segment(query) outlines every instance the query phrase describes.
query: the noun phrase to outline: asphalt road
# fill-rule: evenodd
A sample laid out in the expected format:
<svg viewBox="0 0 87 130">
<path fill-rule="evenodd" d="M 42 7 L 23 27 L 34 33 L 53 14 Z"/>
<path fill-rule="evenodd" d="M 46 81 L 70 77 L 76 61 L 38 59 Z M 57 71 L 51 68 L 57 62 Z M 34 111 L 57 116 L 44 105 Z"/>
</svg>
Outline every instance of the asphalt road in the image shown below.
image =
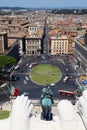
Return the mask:
<svg viewBox="0 0 87 130">
<path fill-rule="evenodd" d="M 12 81 L 12 84 L 19 89 L 19 95 L 20 95 L 25 92 L 29 93 L 29 98 L 32 99 L 40 99 L 41 93 L 41 91 L 44 86 L 38 85 L 34 83 L 29 79 L 27 82 L 27 84 L 24 84 L 23 81 L 24 81 L 26 76 L 29 76 L 29 71 L 30 71 L 28 66 L 26 65 L 34 62 L 38 62 L 38 64 L 47 63 L 52 64 L 60 68 L 60 69 L 62 73 L 62 77 L 60 81 L 56 83 L 54 87 L 51 87 L 51 88 L 53 92 L 53 98 L 55 99 L 59 98 L 61 99 L 65 98 L 72 99 L 72 97 L 68 96 L 58 95 L 58 90 L 62 89 L 65 90 L 72 91 L 76 91 L 74 90 L 78 87 L 75 84 L 75 74 L 73 70 L 67 62 L 66 57 L 62 57 L 58 56 L 54 58 L 48 58 L 44 60 L 40 57 L 39 58 L 32 56 L 33 57 L 28 57 L 23 59 L 21 65 L 20 63 L 20 68 L 17 70 L 16 70 L 15 74 L 19 77 L 21 78 L 17 81 Z M 8 100 L 10 94 L 7 88 L 7 94 L 4 92 L 6 91 L 0 90 L 0 102 L 6 100 Z M 67 83 L 64 84 L 63 82 L 63 78 L 64 78 L 67 73 L 69 75 L 69 79 Z"/>
</svg>

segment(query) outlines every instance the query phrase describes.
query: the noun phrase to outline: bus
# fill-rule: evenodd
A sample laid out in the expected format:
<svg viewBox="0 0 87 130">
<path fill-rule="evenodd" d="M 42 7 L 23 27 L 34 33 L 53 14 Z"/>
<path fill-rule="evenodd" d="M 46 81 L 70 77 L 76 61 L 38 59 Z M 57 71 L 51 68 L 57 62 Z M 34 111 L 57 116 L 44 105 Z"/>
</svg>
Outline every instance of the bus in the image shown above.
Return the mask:
<svg viewBox="0 0 87 130">
<path fill-rule="evenodd" d="M 63 83 L 66 83 L 68 81 L 69 77 L 67 76 L 65 76 L 64 80 L 63 78 Z"/>
<path fill-rule="evenodd" d="M 58 94 L 61 95 L 66 95 L 75 96 L 77 94 L 75 92 L 71 91 L 62 90 L 58 90 Z"/>
</svg>

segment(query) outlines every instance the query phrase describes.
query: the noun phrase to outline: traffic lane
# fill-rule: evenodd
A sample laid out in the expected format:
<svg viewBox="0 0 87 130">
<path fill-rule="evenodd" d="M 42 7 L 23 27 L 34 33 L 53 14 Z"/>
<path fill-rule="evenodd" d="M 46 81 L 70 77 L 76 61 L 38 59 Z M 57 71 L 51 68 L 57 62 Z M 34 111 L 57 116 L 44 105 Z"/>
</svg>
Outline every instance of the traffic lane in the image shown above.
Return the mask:
<svg viewBox="0 0 87 130">
<path fill-rule="evenodd" d="M 28 92 L 30 94 L 30 98 L 40 98 L 41 92 L 41 91 L 44 86 L 42 86 L 35 84 L 31 81 L 30 81 L 26 84 L 28 85 L 21 84 L 20 82 L 19 86 L 17 83 L 19 89 L 19 93 L 22 94 L 24 92 Z M 76 90 L 76 86 L 74 86 L 74 83 L 70 81 L 68 81 L 68 82 L 64 84 L 62 81 L 63 80 L 59 81 L 60 82 L 56 83 L 54 87 L 51 87 L 51 88 L 53 92 L 53 97 L 55 98 L 59 98 L 60 96 L 58 94 L 58 90 L 62 89 L 60 90 L 74 91 Z"/>
<path fill-rule="evenodd" d="M 21 78 L 20 79 L 20 80 L 13 82 L 13 84 L 14 86 L 19 88 L 20 91 L 18 92 L 22 92 L 27 91 L 31 92 L 31 97 L 34 98 L 32 97 L 39 98 L 41 93 L 41 88 L 43 88 L 33 83 L 31 82 L 33 81 L 27 81 L 30 82 L 26 85 L 23 84 L 23 81 L 25 78 L 28 67 L 25 65 L 28 63 L 30 63 L 38 61 L 39 63 L 43 60 L 36 58 L 38 57 L 32 57 L 34 56 L 30 57 L 24 58 L 22 64 L 21 63 L 20 68 L 21 69 L 17 70 L 17 73 L 23 72 L 20 74 L 22 75 L 19 76 L 19 74 L 17 75 Z M 58 88 L 59 90 L 61 86 L 61 89 L 74 90 L 75 88 L 73 82 L 71 85 L 71 82 L 67 84 L 63 85 L 65 84 L 62 84 L 62 79 L 60 84 L 60 82 L 58 82 L 53 90 L 55 99 L 58 95 Z M 57 61 L 54 59 L 52 64 L 53 64 L 59 67 L 62 72 L 63 72 L 63 76 L 64 76 L 66 72 L 65 71 L 66 66 L 59 62 L 55 62 Z M 46 63 L 50 63 L 49 61 L 51 60 L 47 61 L 49 62 L 46 61 Z M 7 94 L 4 94 L 3 98 L 5 96 L 7 98 L 5 95 Z M 26 73 L 23 75 L 22 73 Z M 35 94 L 34 92 L 35 90 Z"/>
<path fill-rule="evenodd" d="M 20 92 L 26 91 L 30 91 L 31 93 L 31 98 L 36 97 L 34 98 L 39 98 L 40 96 L 41 91 L 41 87 L 38 85 L 34 83 L 30 80 L 28 81 L 27 85 L 24 85 L 23 82 L 24 78 L 25 80 L 26 73 L 25 71 L 25 75 L 20 75 L 21 78 L 20 79 L 18 82 L 14 82 L 14 84 L 16 87 L 17 85 L 20 90 Z M 72 80 L 72 84 L 71 81 L 66 84 L 63 84 L 62 82 L 64 75 L 63 76 L 60 82 L 56 83 L 56 85 L 54 89 L 53 90 L 55 99 L 58 95 L 58 93 L 57 93 L 60 88 L 66 90 L 64 89 L 68 90 L 72 90 L 70 89 L 74 90 L 75 89 L 73 81 Z M 62 68 L 63 74 L 65 71 L 65 67 L 63 64 L 62 67 L 60 62 L 58 63 L 59 62 L 55 62 L 55 58 L 53 62 L 55 64 L 53 65 L 59 66 L 59 64 Z M 34 92 L 35 90 L 35 94 Z"/>
<path fill-rule="evenodd" d="M 29 93 L 29 98 L 32 99 L 40 99 L 41 93 L 41 91 L 44 86 L 39 85 L 35 84 L 34 83 L 30 81 L 27 85 L 24 85 L 20 82 L 22 81 L 18 82 L 18 83 L 16 81 L 14 86 L 17 87 L 18 87 L 19 91 L 19 95 L 23 94 L 25 92 Z M 59 89 L 64 90 L 71 91 L 75 91 L 76 88 L 74 86 L 72 81 L 72 85 L 71 82 L 67 82 L 65 85 L 62 81 L 63 80 L 59 81 L 60 82 L 56 83 L 54 87 L 51 87 L 51 88 L 53 92 L 53 99 L 63 99 L 68 98 L 69 99 L 73 99 L 73 97 L 69 96 L 60 95 L 58 94 L 58 90 L 61 90 Z M 3 91 L 3 95 L 2 93 L 0 97 L 1 100 L 0 101 L 4 101 L 9 100 L 9 98 Z M 10 96 L 10 93 L 7 94 Z M 17 85 L 15 84 L 17 83 Z"/>
<path fill-rule="evenodd" d="M 34 88 L 36 87 L 32 87 L 28 89 L 29 94 L 29 98 L 34 99 L 40 99 L 42 87 L 38 87 Z"/>
<path fill-rule="evenodd" d="M 29 98 L 32 99 L 40 99 L 41 93 L 41 91 L 44 86 L 40 86 L 36 85 L 34 86 L 32 83 L 30 87 L 30 85 L 26 85 L 22 86 L 21 84 L 21 87 L 19 89 L 19 95 L 23 94 L 25 92 L 29 93 Z M 51 88 L 53 93 L 53 99 L 70 99 L 70 100 L 75 98 L 71 96 L 61 95 L 58 94 L 58 90 L 62 89 L 60 90 L 74 91 L 74 89 L 70 88 L 71 87 L 67 85 L 69 84 L 64 85 L 61 84 L 57 85 L 56 86 Z M 4 93 L 0 96 L 0 103 L 1 101 L 5 101 L 9 100 L 10 94 L 11 93 L 8 93 L 9 97 Z"/>
<path fill-rule="evenodd" d="M 73 83 L 72 84 L 68 82 L 67 84 L 64 84 L 62 82 L 57 83 L 54 87 L 51 87 L 53 93 L 53 97 L 54 99 L 58 99 L 59 98 L 63 99 L 67 97 L 67 98 L 73 99 L 73 97 L 72 96 L 68 96 L 68 97 L 67 96 L 62 96 L 58 94 L 58 90 L 62 89 L 60 90 L 75 91 L 76 89 L 75 87 L 72 87 L 73 86 Z M 44 88 L 44 86 L 38 86 L 38 85 L 34 85 L 32 84 L 31 87 L 30 86 L 27 88 L 27 91 L 30 95 L 28 96 L 33 99 L 33 98 L 39 99 L 41 95 L 41 90 L 42 90 L 42 88 Z M 33 85 L 33 86 L 32 86 Z M 72 86 L 71 86 L 72 85 Z"/>
<path fill-rule="evenodd" d="M 24 67 L 23 68 L 25 67 L 25 69 L 27 64 L 31 64 L 32 62 L 36 62 L 38 60 L 37 56 L 28 56 L 24 58 L 23 58 L 21 63 L 20 64 L 20 68 Z"/>
</svg>

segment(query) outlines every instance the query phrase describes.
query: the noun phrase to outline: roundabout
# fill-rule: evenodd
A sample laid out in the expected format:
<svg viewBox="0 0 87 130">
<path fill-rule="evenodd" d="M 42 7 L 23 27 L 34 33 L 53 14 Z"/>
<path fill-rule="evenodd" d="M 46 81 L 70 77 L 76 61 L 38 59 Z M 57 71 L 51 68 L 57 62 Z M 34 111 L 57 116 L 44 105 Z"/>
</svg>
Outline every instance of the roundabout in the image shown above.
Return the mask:
<svg viewBox="0 0 87 130">
<path fill-rule="evenodd" d="M 18 77 L 20 77 L 20 79 L 16 81 L 12 81 L 13 86 L 18 88 L 19 90 L 19 95 L 20 95 L 24 92 L 25 92 L 29 93 L 29 97 L 32 99 L 39 99 L 41 95 L 41 93 L 40 93 L 43 87 L 46 85 L 48 79 L 48 82 L 51 86 L 53 93 L 53 97 L 54 99 L 61 98 L 61 99 L 66 98 L 66 96 L 62 96 L 58 94 L 58 90 L 62 89 L 63 90 L 71 91 L 75 91 L 77 87 L 77 86 L 74 81 L 75 77 L 73 76 L 73 72 L 70 66 L 68 66 L 58 59 L 60 59 L 60 57 L 53 59 L 42 60 L 41 58 L 31 57 L 27 57 L 26 62 L 25 60 L 20 64 L 20 68 L 17 70 L 16 71 L 15 75 Z M 52 68 L 56 68 L 56 71 L 55 69 L 51 72 L 47 71 L 49 70 L 49 67 L 44 69 L 42 69 L 42 72 L 38 72 L 40 71 L 38 69 L 36 73 L 32 74 L 36 67 L 37 68 L 40 64 L 40 66 L 43 65 L 50 65 L 51 69 Z M 64 85 L 63 80 L 67 72 L 66 73 L 66 68 L 68 68 L 68 73 L 72 75 L 72 79 L 70 76 L 68 82 L 65 84 Z M 8 98 L 5 93 L 4 93 L 2 89 L 0 92 L 1 93 L 0 100 L 1 102 L 7 100 Z M 31 65 L 30 64 L 32 63 L 36 63 L 38 64 L 32 67 L 31 66 L 31 70 L 27 64 Z M 42 81 L 40 82 L 36 80 L 37 78 L 40 80 Z M 28 81 L 26 77 L 28 77 L 29 80 Z M 33 78 L 33 77 L 36 78 L 34 81 Z M 26 81 L 26 84 L 24 84 L 24 81 Z M 7 90 L 7 91 L 9 95 L 9 90 Z M 45 73 L 43 74 L 39 74 L 41 73 Z M 71 98 L 70 96 L 69 99 Z M 45 71 L 46 69 L 46 73 Z M 52 64 L 52 67 L 51 66 Z M 51 77 L 53 78 L 50 78 Z"/>
<path fill-rule="evenodd" d="M 53 65 L 49 64 L 40 64 L 38 65 L 33 68 L 32 69 L 29 74 L 30 79 L 35 83 L 41 85 L 45 85 L 47 81 L 50 85 L 51 84 L 58 82 L 61 78 L 62 76 L 62 74 L 59 68 Z"/>
</svg>

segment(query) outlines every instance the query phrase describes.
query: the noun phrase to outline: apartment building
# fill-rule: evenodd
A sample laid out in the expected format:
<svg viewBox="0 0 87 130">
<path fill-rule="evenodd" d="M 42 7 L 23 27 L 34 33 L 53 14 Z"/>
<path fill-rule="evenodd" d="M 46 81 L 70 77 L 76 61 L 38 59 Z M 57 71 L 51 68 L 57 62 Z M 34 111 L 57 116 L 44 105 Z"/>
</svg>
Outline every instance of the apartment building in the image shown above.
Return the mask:
<svg viewBox="0 0 87 130">
<path fill-rule="evenodd" d="M 26 55 L 37 55 L 37 56 L 41 55 L 42 44 L 43 34 L 43 30 L 39 30 L 38 32 L 37 30 L 37 33 L 29 35 L 29 33 L 26 37 Z"/>
<path fill-rule="evenodd" d="M 29 24 L 28 30 L 28 34 L 26 36 L 26 55 L 37 55 L 37 56 L 41 55 L 42 45 L 42 41 L 44 32 L 44 28 L 43 28 L 39 26 L 38 27 L 38 23 L 40 26 L 40 21 L 37 21 L 37 24 L 35 22 L 31 24 Z"/>
<path fill-rule="evenodd" d="M 7 49 L 8 49 L 8 45 L 7 34 L 6 32 L 0 32 L 0 54 L 4 54 Z"/>
<path fill-rule="evenodd" d="M 38 26 L 35 24 L 30 24 L 28 28 L 28 30 L 29 34 L 33 34 L 37 33 L 38 29 Z"/>
<path fill-rule="evenodd" d="M 32 55 L 36 55 L 39 56 L 41 53 L 41 39 L 39 38 L 31 38 L 33 39 L 29 38 L 31 39 L 26 40 L 26 55 L 30 55 L 28 56 Z M 27 36 L 27 38 L 28 38 L 28 37 Z"/>
<path fill-rule="evenodd" d="M 60 55 L 65 54 L 72 54 L 72 39 L 70 38 L 66 35 L 57 35 L 55 36 L 51 36 L 50 39 L 50 53 L 51 55 L 55 55 L 60 54 Z"/>
</svg>

